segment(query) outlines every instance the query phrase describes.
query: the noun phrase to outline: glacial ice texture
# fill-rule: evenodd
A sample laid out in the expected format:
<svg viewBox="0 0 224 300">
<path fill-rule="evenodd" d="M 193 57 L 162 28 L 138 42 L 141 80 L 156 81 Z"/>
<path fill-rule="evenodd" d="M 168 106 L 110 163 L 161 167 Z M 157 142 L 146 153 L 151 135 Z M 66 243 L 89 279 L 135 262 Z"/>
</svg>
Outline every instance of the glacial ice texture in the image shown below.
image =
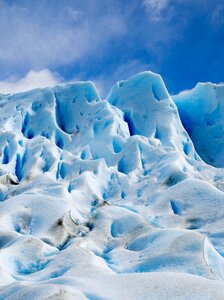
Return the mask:
<svg viewBox="0 0 224 300">
<path fill-rule="evenodd" d="M 38 89 L 18 94 L 0 95 L 0 221 L 0 299 L 14 300 L 19 299 L 184 299 L 224 299 L 224 174 L 223 109 L 224 87 L 210 84 L 200 84 L 194 89 L 171 98 L 160 75 L 149 72 L 144 72 L 114 85 L 106 100 L 102 100 L 93 83 L 85 82 L 63 84 L 52 88 Z"/>
</svg>

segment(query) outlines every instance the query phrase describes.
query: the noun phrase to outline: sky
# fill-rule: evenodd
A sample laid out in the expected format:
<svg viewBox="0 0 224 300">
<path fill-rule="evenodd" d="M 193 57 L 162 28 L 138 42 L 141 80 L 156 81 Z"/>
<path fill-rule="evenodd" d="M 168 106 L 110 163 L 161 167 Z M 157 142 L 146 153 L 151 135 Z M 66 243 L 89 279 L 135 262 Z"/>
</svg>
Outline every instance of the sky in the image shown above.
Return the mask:
<svg viewBox="0 0 224 300">
<path fill-rule="evenodd" d="M 170 93 L 175 94 L 181 91 L 193 88 L 197 82 L 209 82 L 219 83 L 224 81 L 224 0 L 59 0 L 16 0 L 0 0 L 0 93 L 16 92 L 37 87 L 51 86 L 61 82 L 84 80 L 93 80 L 104 98 L 112 86 L 116 81 L 125 79 L 139 72 L 148 70 L 161 74 Z"/>
</svg>

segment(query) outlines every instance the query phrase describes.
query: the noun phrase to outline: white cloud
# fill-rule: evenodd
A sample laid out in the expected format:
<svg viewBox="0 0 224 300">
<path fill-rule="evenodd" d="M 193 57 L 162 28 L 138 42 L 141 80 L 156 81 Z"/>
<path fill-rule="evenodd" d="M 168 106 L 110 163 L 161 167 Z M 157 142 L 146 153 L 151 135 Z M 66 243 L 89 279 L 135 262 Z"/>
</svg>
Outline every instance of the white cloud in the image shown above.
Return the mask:
<svg viewBox="0 0 224 300">
<path fill-rule="evenodd" d="M 59 83 L 60 79 L 58 76 L 47 69 L 44 69 L 40 71 L 32 71 L 32 70 L 27 73 L 27 75 L 22 78 L 18 79 L 19 78 L 9 78 L 3 81 L 0 81 L 0 93 L 4 94 L 11 93 L 21 92 L 29 90 L 36 88 L 41 88 L 51 86 L 53 86 Z"/>
<path fill-rule="evenodd" d="M 148 13 L 149 13 L 151 21 L 160 21 L 161 18 L 164 11 L 167 7 L 169 3 L 169 0 L 144 0 L 144 2 L 143 3 L 146 8 Z"/>
</svg>

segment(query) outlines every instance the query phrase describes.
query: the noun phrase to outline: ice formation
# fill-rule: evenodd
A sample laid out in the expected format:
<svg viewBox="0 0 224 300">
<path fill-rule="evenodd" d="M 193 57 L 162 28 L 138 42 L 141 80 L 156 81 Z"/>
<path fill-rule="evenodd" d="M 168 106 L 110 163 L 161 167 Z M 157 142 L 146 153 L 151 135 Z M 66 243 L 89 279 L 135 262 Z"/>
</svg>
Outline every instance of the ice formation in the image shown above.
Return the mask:
<svg viewBox="0 0 224 300">
<path fill-rule="evenodd" d="M 19 299 L 170 299 L 224 299 L 224 180 L 223 105 L 224 87 L 210 84 L 199 84 L 191 91 L 183 93 L 172 98 L 169 94 L 160 75 L 149 72 L 143 72 L 127 80 L 116 83 L 105 100 L 101 99 L 93 83 L 85 82 L 63 84 L 52 88 L 38 89 L 18 94 L 0 95 L 0 158 L 1 162 L 0 171 L 0 299 L 14 300 Z"/>
<path fill-rule="evenodd" d="M 223 102 L 224 94 L 224 84 L 200 83 L 192 90 L 183 92 L 173 98 L 177 106 L 183 124 L 191 138 L 197 151 L 206 162 L 216 167 L 224 167 L 224 145 L 223 141 L 224 131 L 224 100 Z"/>
</svg>

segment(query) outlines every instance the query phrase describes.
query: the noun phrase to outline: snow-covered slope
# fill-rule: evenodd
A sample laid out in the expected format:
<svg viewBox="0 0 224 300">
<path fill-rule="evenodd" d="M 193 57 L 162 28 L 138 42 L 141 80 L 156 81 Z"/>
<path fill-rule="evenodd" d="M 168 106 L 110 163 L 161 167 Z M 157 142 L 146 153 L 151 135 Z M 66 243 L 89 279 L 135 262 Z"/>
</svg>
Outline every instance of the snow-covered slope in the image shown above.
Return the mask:
<svg viewBox="0 0 224 300">
<path fill-rule="evenodd" d="M 224 178 L 223 169 L 217 169 L 200 160 L 202 156 L 197 144 L 198 156 L 190 137 L 181 122 L 177 108 L 159 75 L 145 71 L 125 81 L 118 82 L 111 90 L 106 100 L 101 99 L 94 85 L 90 81 L 60 85 L 53 88 L 40 89 L 13 95 L 0 95 L 0 159 L 1 163 L 0 190 L 0 217 L 1 221 L 0 236 L 0 299 L 223 299 L 224 291 L 224 209 Z M 214 136 L 211 132 L 210 139 L 215 147 L 208 147 L 216 154 L 215 146 L 219 148 L 221 160 L 223 140 L 219 139 L 220 144 L 215 144 Z M 192 108 L 192 125 L 196 110 Z M 201 139 L 197 141 L 200 146 L 205 142 Z M 179 107 L 179 95 L 175 100 Z"/>
</svg>

